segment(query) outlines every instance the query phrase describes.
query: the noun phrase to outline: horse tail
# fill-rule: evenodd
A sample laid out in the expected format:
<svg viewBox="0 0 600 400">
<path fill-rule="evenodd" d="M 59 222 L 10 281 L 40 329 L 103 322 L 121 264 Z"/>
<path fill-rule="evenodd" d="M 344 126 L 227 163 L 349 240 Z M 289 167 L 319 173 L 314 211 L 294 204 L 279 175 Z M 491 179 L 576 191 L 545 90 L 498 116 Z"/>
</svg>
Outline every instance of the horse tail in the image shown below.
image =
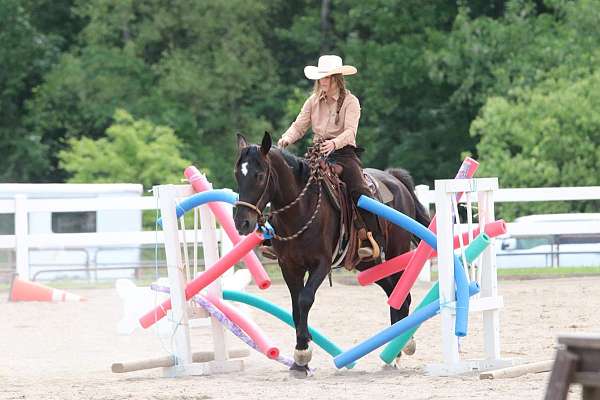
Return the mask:
<svg viewBox="0 0 600 400">
<path fill-rule="evenodd" d="M 411 195 L 413 199 L 415 206 L 415 217 L 416 221 L 427 227 L 429 226 L 430 222 L 430 218 L 428 212 L 422 204 L 418 199 L 415 192 L 415 186 L 414 181 L 412 177 L 409 172 L 401 168 L 389 168 L 384 171 L 393 176 L 401 182 L 407 188 Z"/>
</svg>

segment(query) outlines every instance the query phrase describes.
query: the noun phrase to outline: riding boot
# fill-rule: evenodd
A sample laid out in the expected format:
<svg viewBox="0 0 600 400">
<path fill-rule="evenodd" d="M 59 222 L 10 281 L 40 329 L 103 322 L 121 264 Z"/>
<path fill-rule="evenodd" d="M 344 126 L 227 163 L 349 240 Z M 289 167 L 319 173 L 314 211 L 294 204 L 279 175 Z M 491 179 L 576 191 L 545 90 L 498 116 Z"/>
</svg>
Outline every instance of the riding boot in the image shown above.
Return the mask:
<svg viewBox="0 0 600 400">
<path fill-rule="evenodd" d="M 383 251 L 383 238 L 380 231 L 376 217 L 368 211 L 360 210 L 359 212 L 364 224 L 359 230 L 359 247 L 357 251 L 360 259 L 364 261 L 373 260 L 382 257 Z"/>
</svg>

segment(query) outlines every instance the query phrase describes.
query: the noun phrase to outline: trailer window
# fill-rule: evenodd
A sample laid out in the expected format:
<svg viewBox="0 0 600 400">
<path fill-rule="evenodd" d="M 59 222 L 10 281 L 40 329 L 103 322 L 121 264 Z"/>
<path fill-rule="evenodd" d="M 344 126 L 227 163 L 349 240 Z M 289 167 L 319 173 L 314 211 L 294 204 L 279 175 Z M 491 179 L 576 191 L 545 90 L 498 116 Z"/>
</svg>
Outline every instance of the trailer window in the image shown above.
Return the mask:
<svg viewBox="0 0 600 400">
<path fill-rule="evenodd" d="M 559 244 L 596 244 L 600 243 L 600 235 L 594 234 L 584 234 L 580 235 L 559 235 Z"/>
<path fill-rule="evenodd" d="M 52 233 L 85 233 L 96 232 L 96 212 L 54 212 L 52 215 Z"/>
<path fill-rule="evenodd" d="M 517 243 L 517 249 L 521 250 L 525 250 L 544 245 L 549 245 L 553 243 L 552 237 L 542 236 L 544 237 L 528 237 L 518 238 Z"/>
</svg>

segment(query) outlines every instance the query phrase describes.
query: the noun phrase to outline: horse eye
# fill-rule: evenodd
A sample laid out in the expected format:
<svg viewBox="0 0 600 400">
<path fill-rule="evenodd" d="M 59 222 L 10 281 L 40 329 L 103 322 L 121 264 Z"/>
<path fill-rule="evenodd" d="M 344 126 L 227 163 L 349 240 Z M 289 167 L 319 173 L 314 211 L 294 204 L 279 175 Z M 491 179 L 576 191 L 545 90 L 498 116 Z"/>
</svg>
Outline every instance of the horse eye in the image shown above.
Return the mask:
<svg viewBox="0 0 600 400">
<path fill-rule="evenodd" d="M 261 181 L 265 179 L 265 173 L 261 172 L 257 172 L 256 175 L 255 174 L 257 180 Z"/>
</svg>

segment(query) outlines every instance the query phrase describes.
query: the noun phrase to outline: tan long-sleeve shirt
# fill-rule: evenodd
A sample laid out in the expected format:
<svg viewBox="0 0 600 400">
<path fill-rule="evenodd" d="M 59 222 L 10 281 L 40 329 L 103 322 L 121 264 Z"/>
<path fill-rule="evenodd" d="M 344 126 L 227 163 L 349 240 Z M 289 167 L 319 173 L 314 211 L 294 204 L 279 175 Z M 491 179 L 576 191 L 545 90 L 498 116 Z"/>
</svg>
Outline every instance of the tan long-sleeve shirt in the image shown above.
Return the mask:
<svg viewBox="0 0 600 400">
<path fill-rule="evenodd" d="M 356 147 L 356 143 L 355 139 L 361 112 L 359 100 L 350 91 L 346 91 L 346 95 L 339 113 L 339 119 L 337 124 L 335 123 L 336 117 L 338 95 L 327 97 L 324 93 L 318 94 L 312 94 L 305 102 L 298 116 L 282 137 L 291 143 L 295 142 L 304 136 L 310 126 L 314 133 L 313 141 L 319 138 L 328 139 L 333 139 L 337 150 L 348 145 Z"/>
</svg>

